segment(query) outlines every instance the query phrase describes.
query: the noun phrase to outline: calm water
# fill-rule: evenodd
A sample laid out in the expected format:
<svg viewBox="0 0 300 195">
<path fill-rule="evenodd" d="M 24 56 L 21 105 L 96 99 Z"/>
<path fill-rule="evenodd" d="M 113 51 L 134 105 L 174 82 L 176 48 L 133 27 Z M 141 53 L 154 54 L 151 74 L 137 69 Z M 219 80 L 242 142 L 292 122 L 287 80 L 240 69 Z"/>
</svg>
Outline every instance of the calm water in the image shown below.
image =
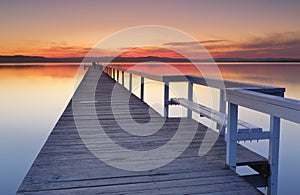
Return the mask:
<svg viewBox="0 0 300 195">
<path fill-rule="evenodd" d="M 0 65 L 0 92 L 1 90 L 0 102 L 0 194 L 14 194 L 19 186 L 34 160 L 70 99 L 76 86 L 75 77 L 78 68 L 77 64 L 51 64 L 51 66 L 37 66 L 42 64 L 34 64 L 35 66 L 22 66 L 22 68 L 8 67 L 4 67 Z M 300 99 L 300 64 L 281 64 L 277 63 L 249 64 L 226 63 L 220 65 L 220 69 L 224 78 L 227 79 L 285 87 L 286 91 L 285 96 L 291 98 Z M 300 172 L 298 165 L 300 164 L 300 152 L 298 149 L 300 145 L 298 138 L 300 138 L 300 125 L 288 121 L 282 120 L 281 128 L 280 147 L 279 188 L 279 193 L 283 194 L 300 192 L 300 187 L 298 183 Z M 268 129 L 268 116 L 263 114 L 251 111 L 241 108 L 240 113 L 241 118 Z M 262 140 L 261 142 L 245 143 L 245 145 L 265 156 L 268 154 L 268 142 Z M 161 101 L 149 96 L 153 90 L 159 90 L 161 86 L 159 83 L 151 82 L 145 86 L 145 92 L 146 100 L 149 104 Z M 171 70 L 156 66 L 144 66 L 143 70 L 168 73 Z M 209 98 L 207 89 L 196 87 L 196 93 L 204 99 Z M 192 67 L 180 65 L 182 71 L 188 73 L 193 73 Z M 158 110 L 162 107 L 158 104 L 152 104 Z M 185 87 L 179 84 L 173 89 Z M 138 94 L 139 89 L 137 87 L 134 92 Z M 136 77 L 134 85 L 138 83 Z M 216 93 L 212 89 L 212 94 Z M 172 113 L 176 113 L 175 109 Z"/>
</svg>

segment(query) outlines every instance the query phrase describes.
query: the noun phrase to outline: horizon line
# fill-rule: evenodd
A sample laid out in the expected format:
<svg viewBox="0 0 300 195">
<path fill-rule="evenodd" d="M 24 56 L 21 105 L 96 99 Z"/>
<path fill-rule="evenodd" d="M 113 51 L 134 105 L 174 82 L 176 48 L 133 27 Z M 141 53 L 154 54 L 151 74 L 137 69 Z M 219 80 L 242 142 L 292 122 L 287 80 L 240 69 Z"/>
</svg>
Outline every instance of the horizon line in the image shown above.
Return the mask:
<svg viewBox="0 0 300 195">
<path fill-rule="evenodd" d="M 0 63 L 36 63 L 34 62 L 41 63 L 68 62 L 72 63 L 77 62 L 83 62 L 85 58 L 87 63 L 88 62 L 100 61 L 105 62 L 140 62 L 146 59 L 149 61 L 154 60 L 159 60 L 162 62 L 191 62 L 190 60 L 183 58 L 166 57 L 152 56 L 128 57 L 114 57 L 110 56 L 92 57 L 51 57 L 37 56 L 15 55 L 0 55 Z M 212 61 L 219 62 L 300 62 L 300 58 L 267 58 L 269 57 L 263 58 L 235 58 L 229 57 L 231 58 L 222 58 L 200 59 L 192 59 L 193 62 L 214 62 Z"/>
</svg>

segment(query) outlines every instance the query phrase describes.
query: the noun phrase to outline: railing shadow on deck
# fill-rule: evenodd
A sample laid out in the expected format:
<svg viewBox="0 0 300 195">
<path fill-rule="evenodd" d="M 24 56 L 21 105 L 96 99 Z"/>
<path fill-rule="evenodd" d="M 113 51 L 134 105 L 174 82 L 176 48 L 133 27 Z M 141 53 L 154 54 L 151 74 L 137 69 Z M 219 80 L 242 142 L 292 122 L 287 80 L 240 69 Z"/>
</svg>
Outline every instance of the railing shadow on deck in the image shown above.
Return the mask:
<svg viewBox="0 0 300 195">
<path fill-rule="evenodd" d="M 268 161 L 269 165 L 268 186 L 268 194 L 277 194 L 278 174 L 279 147 L 280 125 L 280 118 L 285 119 L 296 123 L 300 123 L 300 101 L 284 98 L 285 88 L 246 83 L 233 81 L 211 79 L 190 75 L 161 75 L 135 70 L 123 68 L 119 66 L 105 66 L 99 65 L 103 72 L 107 74 L 125 87 L 125 73 L 129 74 L 129 91 L 133 93 L 133 75 L 140 76 L 140 99 L 144 101 L 144 94 L 145 90 L 144 81 L 145 78 L 163 83 L 164 87 L 164 113 L 164 117 L 169 117 L 169 105 L 174 104 L 179 104 L 188 108 L 187 117 L 192 118 L 192 113 L 197 112 L 201 115 L 207 111 L 211 112 L 223 120 L 219 126 L 220 135 L 224 135 L 226 142 L 226 163 L 228 167 L 235 171 L 237 164 L 237 142 L 241 140 L 252 140 L 269 139 L 269 152 Z M 202 105 L 193 103 L 193 84 L 211 87 L 220 90 L 219 96 L 219 110 L 215 111 Z M 252 128 L 246 121 L 243 125 L 238 119 L 238 106 L 244 107 L 270 115 L 270 125 L 268 131 L 256 131 L 258 128 Z M 170 99 L 169 95 L 170 91 L 169 86 L 170 82 L 188 82 L 187 100 L 181 101 L 177 99 Z M 247 131 L 240 131 L 239 126 L 248 127 Z M 217 119 L 211 116 L 211 120 Z M 229 108 L 226 110 L 226 105 Z"/>
</svg>

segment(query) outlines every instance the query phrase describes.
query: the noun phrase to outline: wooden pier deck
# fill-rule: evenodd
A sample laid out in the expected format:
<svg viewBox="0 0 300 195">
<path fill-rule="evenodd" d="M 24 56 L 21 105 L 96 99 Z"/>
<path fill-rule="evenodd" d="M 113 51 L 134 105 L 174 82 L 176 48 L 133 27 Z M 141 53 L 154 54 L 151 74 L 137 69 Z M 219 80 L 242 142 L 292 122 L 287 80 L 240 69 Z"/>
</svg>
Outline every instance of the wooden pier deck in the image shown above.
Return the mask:
<svg viewBox="0 0 300 195">
<path fill-rule="evenodd" d="M 139 124 L 147 123 L 150 119 L 149 113 L 158 120 L 166 120 L 145 103 L 120 85 L 115 83 L 113 79 L 106 74 L 102 74 L 96 89 L 95 106 L 97 113 L 97 119 L 111 139 L 121 146 L 134 150 L 150 150 L 160 146 L 169 140 L 175 133 L 180 122 L 188 135 L 191 126 L 197 126 L 197 133 L 188 147 L 180 156 L 170 163 L 157 169 L 146 171 L 130 171 L 118 169 L 108 165 L 95 157 L 83 142 L 76 128 L 71 100 L 47 140 L 18 190 L 17 194 L 146 194 L 261 194 L 258 190 L 225 166 L 226 152 L 226 144 L 224 137 L 220 137 L 209 152 L 203 156 L 199 156 L 199 149 L 208 128 L 191 119 L 185 118 L 167 118 L 163 127 L 157 132 L 152 135 L 142 137 L 131 135 L 121 129 L 115 120 L 111 107 L 111 95 L 112 87 L 116 86 L 113 95 L 117 95 L 119 107 L 114 111 L 125 124 L 129 116 L 123 112 L 122 104 L 129 104 L 122 98 L 130 94 L 130 109 L 131 115 Z M 91 68 L 86 74 L 75 95 L 88 107 L 91 100 L 84 98 L 89 91 L 90 82 L 94 82 L 100 72 Z M 249 161 L 248 159 L 266 161 L 255 153 L 239 145 L 238 150 L 238 162 Z M 94 120 L 86 110 L 82 110 L 79 117 L 86 125 L 86 134 L 91 140 L 96 139 L 91 132 L 94 127 L 90 125 L 90 120 Z M 110 148 L 99 145 L 94 150 L 106 150 L 112 152 Z M 144 164 L 151 163 L 145 160 Z"/>
</svg>

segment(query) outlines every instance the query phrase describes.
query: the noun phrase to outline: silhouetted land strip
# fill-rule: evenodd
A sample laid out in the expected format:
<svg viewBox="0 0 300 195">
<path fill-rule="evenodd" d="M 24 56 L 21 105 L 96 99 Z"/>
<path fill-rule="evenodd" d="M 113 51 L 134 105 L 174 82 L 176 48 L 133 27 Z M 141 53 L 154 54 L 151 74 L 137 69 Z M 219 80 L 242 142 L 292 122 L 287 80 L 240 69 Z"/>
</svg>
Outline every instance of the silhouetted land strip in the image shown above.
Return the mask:
<svg viewBox="0 0 300 195">
<path fill-rule="evenodd" d="M 111 62 L 109 61 L 116 62 L 147 62 L 151 61 L 162 62 L 191 62 L 187 59 L 183 58 L 175 58 L 157 57 L 153 56 L 141 57 L 115 57 L 117 58 L 109 57 L 90 57 L 86 58 L 80 57 L 58 58 L 48 58 L 40 56 L 29 56 L 18 55 L 14 56 L 0 56 L 0 63 L 49 63 L 68 62 L 79 63 L 83 61 L 86 62 L 92 62 L 96 61 L 101 62 Z M 300 62 L 300 59 L 280 58 L 254 58 L 250 59 L 242 58 L 215 58 L 214 61 L 217 62 Z M 194 59 L 193 62 L 211 62 L 213 59 Z"/>
</svg>

